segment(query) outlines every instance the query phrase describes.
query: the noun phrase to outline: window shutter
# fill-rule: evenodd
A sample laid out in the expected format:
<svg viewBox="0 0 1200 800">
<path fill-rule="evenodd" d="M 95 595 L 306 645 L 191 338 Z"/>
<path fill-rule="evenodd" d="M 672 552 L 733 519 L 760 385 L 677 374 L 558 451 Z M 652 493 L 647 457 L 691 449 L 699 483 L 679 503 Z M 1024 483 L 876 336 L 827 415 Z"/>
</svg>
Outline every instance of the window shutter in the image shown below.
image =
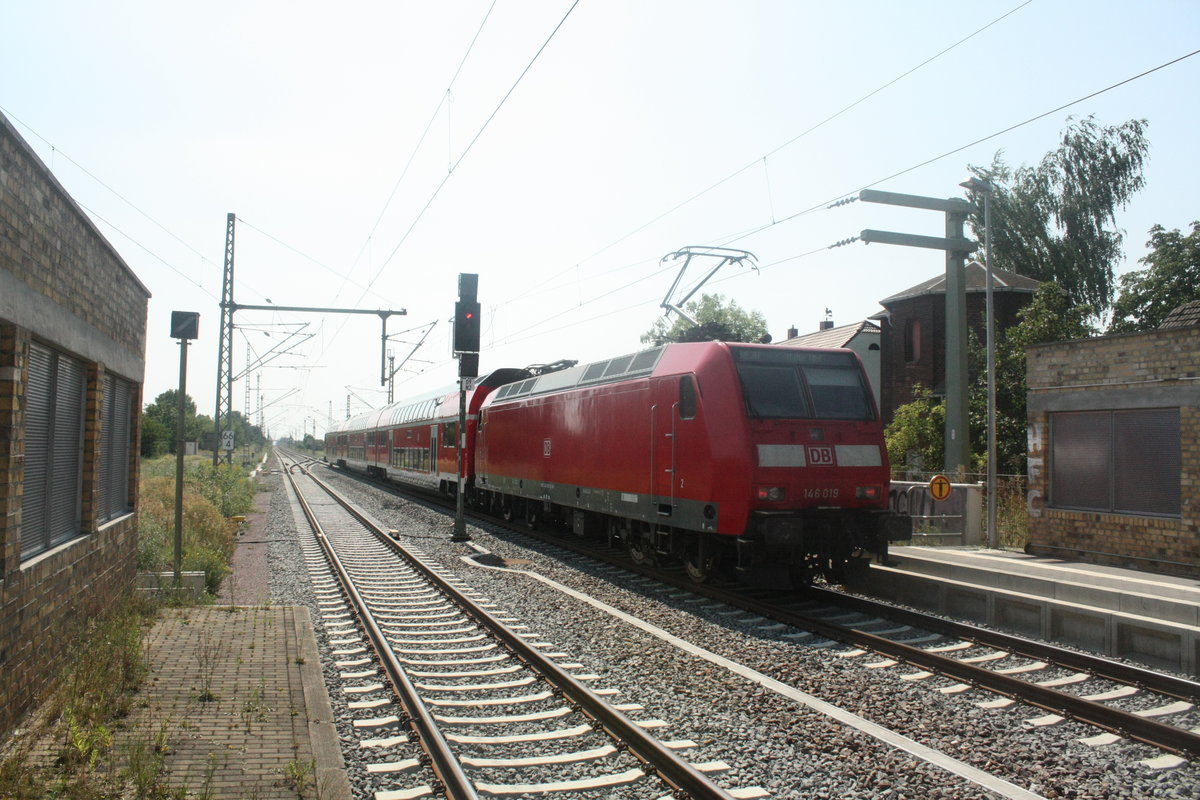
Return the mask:
<svg viewBox="0 0 1200 800">
<path fill-rule="evenodd" d="M 107 376 L 105 381 L 104 402 L 102 414 L 102 466 L 99 517 L 102 521 L 111 519 L 126 513 L 128 507 L 131 388 L 129 383 L 113 376 Z"/>
<path fill-rule="evenodd" d="M 21 535 L 21 557 L 26 558 L 48 548 L 48 530 L 47 513 L 51 419 L 50 413 L 53 381 L 52 370 L 52 352 L 31 342 L 28 357 L 28 379 L 25 390 L 25 448 Z"/>
<path fill-rule="evenodd" d="M 1114 483 L 1114 511 L 1175 516 L 1181 515 L 1181 446 L 1179 409 L 1173 408 L 1114 412 L 1114 451 L 1119 473 Z"/>
<path fill-rule="evenodd" d="M 51 461 L 50 546 L 54 546 L 80 534 L 80 487 L 82 460 L 84 407 L 85 373 L 82 363 L 57 353 L 57 383 L 53 400 L 53 440 Z"/>
</svg>

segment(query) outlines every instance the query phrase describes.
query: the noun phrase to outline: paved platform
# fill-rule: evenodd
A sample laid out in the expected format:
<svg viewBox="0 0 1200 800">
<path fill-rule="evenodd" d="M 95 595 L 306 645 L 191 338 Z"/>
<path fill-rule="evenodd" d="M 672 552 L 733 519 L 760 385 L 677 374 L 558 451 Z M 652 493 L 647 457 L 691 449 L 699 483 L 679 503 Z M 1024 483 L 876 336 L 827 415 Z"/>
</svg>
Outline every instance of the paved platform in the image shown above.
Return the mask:
<svg viewBox="0 0 1200 800">
<path fill-rule="evenodd" d="M 857 589 L 880 597 L 1024 635 L 1030 635 L 1195 676 L 1200 673 L 1200 580 L 1029 555 L 1017 552 L 966 547 L 894 547 L 889 551 L 895 567 L 872 566 L 868 579 Z"/>
<path fill-rule="evenodd" d="M 146 640 L 146 656 L 152 670 L 143 683 L 140 700 L 121 735 L 122 752 L 162 753 L 166 783 L 172 787 L 187 787 L 190 796 L 224 798 L 347 800 L 350 794 L 307 608 L 268 606 L 234 608 L 213 606 L 166 609 Z"/>
</svg>

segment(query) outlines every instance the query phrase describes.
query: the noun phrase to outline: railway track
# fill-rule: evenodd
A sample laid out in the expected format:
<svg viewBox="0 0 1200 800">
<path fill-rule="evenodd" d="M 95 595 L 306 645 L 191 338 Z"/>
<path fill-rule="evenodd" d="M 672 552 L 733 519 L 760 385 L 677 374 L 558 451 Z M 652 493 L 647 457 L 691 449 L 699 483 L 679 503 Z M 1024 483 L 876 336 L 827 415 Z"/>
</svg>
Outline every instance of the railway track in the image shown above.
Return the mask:
<svg viewBox="0 0 1200 800">
<path fill-rule="evenodd" d="M 284 469 L 313 532 L 306 559 L 318 574 L 313 585 L 324 624 L 333 634 L 341 691 L 348 695 L 360 746 L 377 750 L 382 755 L 366 769 L 376 783 L 375 800 L 427 797 L 470 798 L 486 795 L 584 794 L 631 797 L 753 798 L 766 793 L 754 787 L 725 790 L 707 776 L 727 767 L 719 762 L 693 765 L 680 755 L 694 745 L 693 741 L 661 742 L 647 731 L 665 723 L 645 717 L 641 706 L 612 702 L 616 691 L 589 687 L 598 677 L 580 673 L 582 666 L 537 637 L 528 627 L 442 570 L 433 559 L 401 546 L 336 492 L 293 462 Z M 334 575 L 320 578 L 328 563 Z"/>
<path fill-rule="evenodd" d="M 871 669 L 915 668 L 903 676 L 906 681 L 928 682 L 941 694 L 954 695 L 982 689 L 995 696 L 976 702 L 981 709 L 1005 709 L 1020 703 L 1041 711 L 1026 722 L 1035 729 L 1071 720 L 1093 727 L 1097 732 L 1080 740 L 1092 746 L 1104 746 L 1125 738 L 1157 748 L 1163 755 L 1145 760 L 1146 765 L 1157 769 L 1177 766 L 1189 759 L 1200 759 L 1200 728 L 1188 723 L 1200 701 L 1200 683 L 1109 659 L 828 589 L 811 588 L 797 594 L 753 591 L 736 584 L 695 584 L 679 569 L 650 568 L 635 563 L 622 552 L 557 532 L 506 523 L 487 516 L 488 523 L 662 582 L 677 590 L 689 592 L 841 644 L 843 657 L 868 660 Z"/>
</svg>

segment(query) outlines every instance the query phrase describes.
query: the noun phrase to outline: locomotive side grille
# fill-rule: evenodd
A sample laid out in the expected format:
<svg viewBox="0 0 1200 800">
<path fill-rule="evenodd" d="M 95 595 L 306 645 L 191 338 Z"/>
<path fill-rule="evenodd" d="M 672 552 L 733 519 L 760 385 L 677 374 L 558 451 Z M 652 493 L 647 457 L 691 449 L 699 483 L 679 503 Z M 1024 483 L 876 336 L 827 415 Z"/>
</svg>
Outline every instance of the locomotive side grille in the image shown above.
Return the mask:
<svg viewBox="0 0 1200 800">
<path fill-rule="evenodd" d="M 632 356 L 622 356 L 611 360 L 603 373 L 605 377 L 611 377 L 617 375 L 623 375 L 627 372 L 632 360 Z"/>
</svg>

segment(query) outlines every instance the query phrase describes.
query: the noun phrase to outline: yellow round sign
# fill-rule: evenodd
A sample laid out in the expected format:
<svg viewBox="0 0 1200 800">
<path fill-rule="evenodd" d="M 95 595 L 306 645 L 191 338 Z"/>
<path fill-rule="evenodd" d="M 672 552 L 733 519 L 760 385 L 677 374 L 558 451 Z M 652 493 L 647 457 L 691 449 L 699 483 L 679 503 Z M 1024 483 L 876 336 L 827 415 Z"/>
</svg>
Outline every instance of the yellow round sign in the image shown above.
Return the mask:
<svg viewBox="0 0 1200 800">
<path fill-rule="evenodd" d="M 951 482 L 945 475 L 935 475 L 929 482 L 928 486 L 930 493 L 934 500 L 939 501 L 944 501 L 950 496 L 951 490 Z"/>
</svg>

